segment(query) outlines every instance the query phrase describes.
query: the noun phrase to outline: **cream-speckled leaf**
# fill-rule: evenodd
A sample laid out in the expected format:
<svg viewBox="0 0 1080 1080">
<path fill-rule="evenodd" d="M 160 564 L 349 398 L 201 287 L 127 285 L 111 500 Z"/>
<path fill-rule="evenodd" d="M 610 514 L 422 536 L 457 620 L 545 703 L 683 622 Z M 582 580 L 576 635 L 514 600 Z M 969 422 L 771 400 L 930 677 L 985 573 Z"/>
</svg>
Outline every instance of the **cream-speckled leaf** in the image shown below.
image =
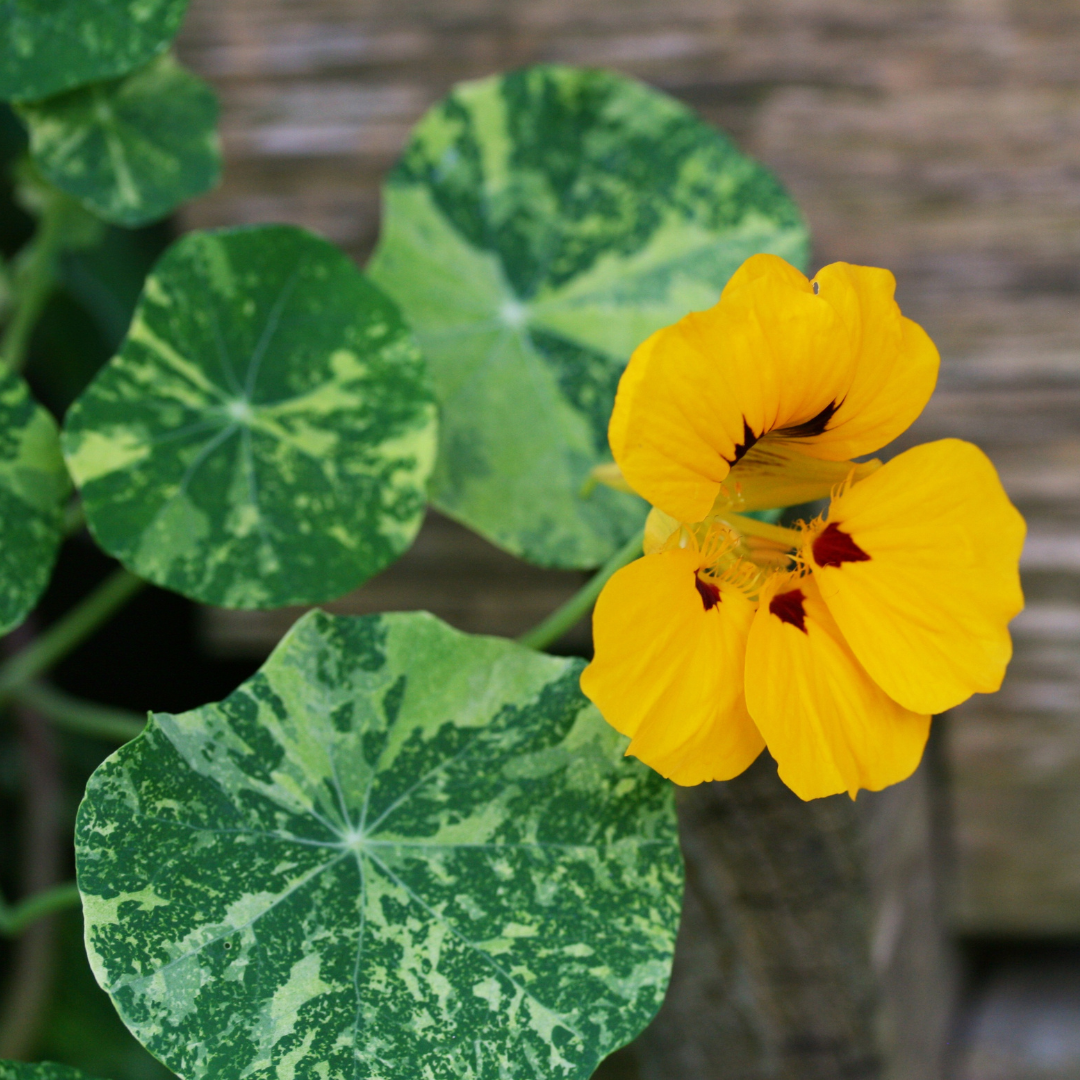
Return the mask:
<svg viewBox="0 0 1080 1080">
<path fill-rule="evenodd" d="M 797 209 L 773 177 L 677 101 L 630 79 L 603 71 L 541 66 L 461 85 L 423 118 L 385 187 L 383 234 L 369 271 L 403 307 L 428 358 L 442 411 L 440 456 L 432 485 L 435 504 L 503 548 L 544 566 L 587 567 L 601 563 L 642 524 L 646 508 L 640 499 L 602 487 L 581 494 L 591 467 L 610 459 L 606 431 L 619 376 L 634 347 L 655 330 L 714 303 L 731 273 L 753 252 L 775 252 L 800 265 L 807 259 L 807 234 Z"/>
<path fill-rule="evenodd" d="M 0 1060 L 0 1080 L 91 1080 L 87 1074 L 76 1068 L 52 1062 L 38 1062 L 32 1063 Z"/>
<path fill-rule="evenodd" d="M 319 602 L 343 594 L 389 564 L 409 546 L 421 523 L 436 444 L 435 408 L 420 354 L 395 305 L 329 242 L 289 225 L 186 235 L 169 249 L 149 276 L 121 352 L 100 372 L 68 413 L 63 434 L 64 453 L 82 498 L 90 529 L 102 547 L 143 578 L 207 603 L 250 609 Z"/>
<path fill-rule="evenodd" d="M 166 54 L 120 79 L 92 84 L 19 109 L 29 128 L 31 153 L 44 176 L 106 221 L 129 227 L 139 226 L 165 216 L 183 202 L 215 186 L 220 172 L 220 152 L 216 129 L 218 102 L 210 87 Z"/>
<path fill-rule="evenodd" d="M 0 100 L 37 100 L 86 83 L 116 77 L 136 68 L 163 50 L 178 31 L 187 7 L 187 0 L 0 0 Z"/>
<path fill-rule="evenodd" d="M 32 398 L 23 379 L 6 372 L 0 375 L 0 633 L 5 633 L 22 622 L 35 605 L 48 582 L 63 535 L 63 507 L 72 487 L 61 455 L 57 427 L 51 415 Z"/>
<path fill-rule="evenodd" d="M 581 661 L 539 655 L 505 640 L 464 635 L 425 613 L 336 618 L 316 611 L 301 619 L 257 675 L 223 702 L 177 716 L 157 714 L 144 734 L 107 759 L 90 780 L 77 823 L 77 854 L 90 964 L 127 1024 L 150 1051 L 186 1080 L 419 1080 L 503 1080 L 508 1077 L 587 1078 L 604 1055 L 635 1036 L 659 1008 L 668 980 L 683 885 L 670 785 L 624 753 L 626 741 L 605 724 L 579 691 Z"/>
</svg>

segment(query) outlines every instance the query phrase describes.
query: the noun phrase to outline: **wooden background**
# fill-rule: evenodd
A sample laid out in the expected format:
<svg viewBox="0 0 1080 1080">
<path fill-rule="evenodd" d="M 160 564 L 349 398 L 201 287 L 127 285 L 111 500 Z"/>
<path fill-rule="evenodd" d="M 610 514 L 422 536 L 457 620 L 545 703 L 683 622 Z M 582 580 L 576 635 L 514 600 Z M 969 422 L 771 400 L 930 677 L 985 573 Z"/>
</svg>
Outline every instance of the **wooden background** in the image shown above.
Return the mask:
<svg viewBox="0 0 1080 1080">
<path fill-rule="evenodd" d="M 283 219 L 318 229 L 363 261 L 378 234 L 378 185 L 421 113 L 458 80 L 540 60 L 609 66 L 644 79 L 694 106 L 777 172 L 802 205 L 815 238 L 814 266 L 839 259 L 888 267 L 898 275 L 900 304 L 938 341 L 944 360 L 940 390 L 904 443 L 951 435 L 974 439 L 990 453 L 1031 528 L 1023 565 L 1028 608 L 1015 624 L 1017 656 L 1002 694 L 972 701 L 946 720 L 956 874 L 954 913 L 957 927 L 980 934 L 1061 934 L 1080 929 L 1080 0 L 525 0 L 193 0 L 179 51 L 220 93 L 227 170 L 224 186 L 186 212 L 192 227 Z M 524 569 L 448 522 L 433 517 L 412 554 L 347 602 L 348 610 L 426 606 L 466 629 L 510 633 L 534 622 L 574 586 L 577 576 Z M 293 617 L 217 614 L 208 620 L 208 635 L 220 650 L 264 650 Z"/>
</svg>

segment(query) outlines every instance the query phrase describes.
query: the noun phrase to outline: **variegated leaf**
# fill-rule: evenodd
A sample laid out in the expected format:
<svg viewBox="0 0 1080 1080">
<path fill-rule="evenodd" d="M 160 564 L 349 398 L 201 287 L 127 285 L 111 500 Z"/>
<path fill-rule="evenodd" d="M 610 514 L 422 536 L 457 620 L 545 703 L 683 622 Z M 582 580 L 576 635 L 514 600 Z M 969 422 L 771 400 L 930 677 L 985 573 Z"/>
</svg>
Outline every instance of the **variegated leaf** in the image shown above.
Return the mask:
<svg viewBox="0 0 1080 1080">
<path fill-rule="evenodd" d="M 638 1033 L 658 1008 L 668 981 L 683 882 L 670 785 L 622 752 L 627 742 L 604 723 L 577 687 L 582 662 L 534 653 L 505 640 L 464 635 L 425 613 L 337 618 L 313 611 L 297 624 L 257 675 L 223 702 L 177 716 L 156 714 L 145 733 L 105 761 L 89 783 L 77 824 L 78 871 L 91 965 L 128 1026 L 151 1051 L 186 1080 L 296 1080 L 498 1080 L 520 1076 L 586 1079 L 603 1056 Z"/>
<path fill-rule="evenodd" d="M 774 178 L 680 103 L 633 80 L 604 71 L 542 66 L 461 85 L 423 118 L 384 190 L 384 231 L 369 272 L 401 304 L 429 361 L 442 411 L 440 458 L 433 481 L 434 504 L 502 547 L 542 566 L 583 567 L 599 565 L 641 526 L 646 508 L 638 498 L 586 484 L 591 468 L 610 459 L 606 431 L 618 379 L 633 348 L 655 330 L 715 301 L 731 273 L 753 252 L 775 252 L 800 265 L 807 256 L 807 234 L 798 211 Z"/>
<path fill-rule="evenodd" d="M 134 228 L 165 216 L 183 202 L 215 186 L 220 173 L 220 151 L 216 129 L 217 99 L 210 87 L 166 54 L 120 79 L 92 84 L 19 109 L 29 128 L 31 153 L 44 176 L 106 221 Z"/>
<path fill-rule="evenodd" d="M 81 492 L 89 526 L 99 543 L 137 575 L 198 600 L 233 607 L 256 608 L 319 602 L 351 590 L 392 561 L 411 544 L 422 518 L 436 441 L 435 408 L 420 355 L 394 304 L 330 243 L 289 225 L 190 234 L 172 245 L 149 276 L 125 342 L 67 414 L 63 440 L 69 468 Z"/>
<path fill-rule="evenodd" d="M 4 0 L 0 7 L 0 100 L 38 100 L 83 84 L 119 76 L 144 63 L 163 50 L 178 31 L 187 7 L 187 0 Z"/>
<path fill-rule="evenodd" d="M 34 607 L 49 580 L 63 534 L 64 504 L 72 488 L 60 451 L 57 427 L 51 415 L 31 397 L 24 380 L 6 371 L 0 375 L 0 634 L 20 624 Z"/>
</svg>

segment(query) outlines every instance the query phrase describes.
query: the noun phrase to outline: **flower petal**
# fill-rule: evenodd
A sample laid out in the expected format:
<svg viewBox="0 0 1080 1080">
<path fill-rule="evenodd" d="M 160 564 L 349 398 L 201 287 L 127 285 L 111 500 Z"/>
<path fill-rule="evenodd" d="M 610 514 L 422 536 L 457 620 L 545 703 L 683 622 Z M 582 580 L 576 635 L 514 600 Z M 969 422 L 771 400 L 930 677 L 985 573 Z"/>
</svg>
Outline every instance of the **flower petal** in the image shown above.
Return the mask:
<svg viewBox="0 0 1080 1080">
<path fill-rule="evenodd" d="M 847 333 L 848 342 L 856 360 L 853 379 L 823 433 L 803 442 L 806 453 L 835 461 L 871 453 L 890 442 L 909 427 L 925 407 L 935 387 L 940 360 L 936 347 L 919 325 L 902 316 L 894 298 L 895 278 L 888 270 L 838 263 L 824 267 L 814 278 L 820 300 L 832 307 Z"/>
<path fill-rule="evenodd" d="M 936 347 L 916 324 L 902 317 L 893 297 L 895 281 L 888 271 L 845 264 L 825 266 L 813 283 L 777 256 L 756 255 L 747 260 L 726 286 L 718 304 L 707 311 L 694 313 L 649 337 L 634 353 L 621 380 L 609 429 L 609 441 L 625 478 L 640 495 L 681 521 L 700 521 L 709 511 L 731 469 L 758 440 L 792 448 L 812 458 L 838 462 L 876 450 L 907 428 L 923 408 L 935 385 L 939 361 Z"/>
<path fill-rule="evenodd" d="M 976 446 L 953 438 L 911 448 L 841 495 L 831 504 L 827 521 L 868 558 L 845 558 L 842 551 L 829 557 L 830 543 L 816 553 L 811 543 L 806 552 L 825 601 L 855 653 L 872 678 L 895 700 L 917 712 L 938 713 L 959 704 L 973 693 L 998 690 L 1012 651 L 1007 624 L 1024 606 L 1017 567 L 1025 533 L 1024 521 L 1009 501 L 990 461 Z"/>
<path fill-rule="evenodd" d="M 845 331 L 832 307 L 817 300 L 806 277 L 776 256 L 758 255 L 748 260 L 727 285 L 718 304 L 707 311 L 694 313 L 651 336 L 635 351 L 620 382 L 609 430 L 610 445 L 626 479 L 639 494 L 681 521 L 700 521 L 709 513 L 724 478 L 750 442 L 768 430 L 809 420 L 843 396 L 850 384 L 854 359 L 847 345 Z"/>
<path fill-rule="evenodd" d="M 832 617 L 812 577 L 775 576 L 765 585 L 748 640 L 746 666 L 746 697 L 749 710 L 779 768 L 780 778 L 804 801 L 846 791 L 853 797 L 860 788 L 878 790 L 908 777 L 918 766 L 929 731 L 930 717 L 908 711 L 887 696 L 859 664 Z"/>
<path fill-rule="evenodd" d="M 695 582 L 699 556 L 691 549 L 677 549 L 643 557 L 617 572 L 607 583 L 597 603 L 593 619 L 595 658 L 582 673 L 581 687 L 611 725 L 633 739 L 627 751 L 676 783 L 690 785 L 713 779 L 729 779 L 745 770 L 765 746 L 745 709 L 743 697 L 743 667 L 746 637 L 755 606 L 735 589 L 719 584 L 719 600 L 707 609 Z"/>
</svg>

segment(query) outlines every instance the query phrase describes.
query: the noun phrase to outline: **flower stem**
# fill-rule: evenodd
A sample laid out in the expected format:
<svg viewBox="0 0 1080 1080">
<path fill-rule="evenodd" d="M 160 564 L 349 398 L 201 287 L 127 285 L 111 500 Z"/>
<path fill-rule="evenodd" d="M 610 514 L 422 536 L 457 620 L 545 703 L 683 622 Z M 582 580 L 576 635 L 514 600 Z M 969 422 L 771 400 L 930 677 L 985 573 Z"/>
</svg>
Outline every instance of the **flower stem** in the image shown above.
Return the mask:
<svg viewBox="0 0 1080 1080">
<path fill-rule="evenodd" d="M 0 342 L 0 359 L 12 372 L 19 372 L 25 364 L 32 332 L 55 283 L 57 259 L 64 242 L 64 216 L 59 202 L 47 205 L 40 220 L 37 230 L 17 262 L 13 276 L 16 294 L 13 314 Z"/>
<path fill-rule="evenodd" d="M 116 743 L 124 743 L 141 734 L 145 727 L 145 719 L 132 711 L 103 705 L 73 696 L 43 682 L 28 682 L 13 690 L 12 695 L 16 700 L 35 709 L 61 729 Z"/>
<path fill-rule="evenodd" d="M 717 516 L 716 520 L 723 522 L 743 534 L 770 540 L 780 543 L 787 547 L 796 547 L 802 542 L 802 535 L 798 530 L 786 528 L 765 522 L 755 518 L 733 513 L 725 513 Z"/>
<path fill-rule="evenodd" d="M 67 655 L 145 585 L 144 581 L 120 567 L 78 604 L 70 610 L 35 640 L 0 666 L 0 701 L 8 698 Z"/>
<path fill-rule="evenodd" d="M 4 898 L 0 895 L 0 934 L 9 937 L 17 936 L 30 925 L 39 919 L 65 909 L 80 905 L 80 896 L 75 882 L 68 882 L 42 890 L 14 905 L 9 905 Z"/>
<path fill-rule="evenodd" d="M 537 650 L 543 650 L 559 638 L 582 618 L 592 606 L 607 580 L 618 570 L 642 554 L 643 532 L 639 531 L 602 566 L 579 591 L 540 623 L 516 639 L 521 644 Z"/>
</svg>

